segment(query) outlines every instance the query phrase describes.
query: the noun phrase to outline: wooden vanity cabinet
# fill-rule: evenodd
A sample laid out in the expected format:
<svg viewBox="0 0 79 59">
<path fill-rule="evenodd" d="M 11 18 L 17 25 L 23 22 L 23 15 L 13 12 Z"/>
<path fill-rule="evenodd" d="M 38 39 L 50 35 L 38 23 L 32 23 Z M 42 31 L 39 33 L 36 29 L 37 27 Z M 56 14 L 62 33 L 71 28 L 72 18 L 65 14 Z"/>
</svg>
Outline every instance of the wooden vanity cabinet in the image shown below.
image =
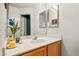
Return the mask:
<svg viewBox="0 0 79 59">
<path fill-rule="evenodd" d="M 46 51 L 46 47 L 41 47 L 43 48 L 35 49 L 34 51 L 22 54 L 22 56 L 46 56 L 47 55 Z"/>
<path fill-rule="evenodd" d="M 47 47 L 48 52 L 48 56 L 61 56 L 61 41 L 57 41 L 59 42 L 56 42 L 47 46 L 48 48 Z"/>
<path fill-rule="evenodd" d="M 36 49 L 26 53 L 27 52 L 17 55 L 20 56 L 61 56 L 61 41 L 57 41 L 57 42 L 52 43 L 43 47 Z"/>
</svg>

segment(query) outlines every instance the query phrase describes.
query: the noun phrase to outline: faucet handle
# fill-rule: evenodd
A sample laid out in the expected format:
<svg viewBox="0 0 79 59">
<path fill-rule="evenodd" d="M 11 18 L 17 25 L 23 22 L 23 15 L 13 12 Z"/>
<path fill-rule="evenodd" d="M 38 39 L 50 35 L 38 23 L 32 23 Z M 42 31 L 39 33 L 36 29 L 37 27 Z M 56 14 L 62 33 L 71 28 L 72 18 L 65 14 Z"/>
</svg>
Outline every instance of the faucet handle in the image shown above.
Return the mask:
<svg viewBox="0 0 79 59">
<path fill-rule="evenodd" d="M 35 36 L 34 35 L 33 40 L 37 40 L 37 38 L 39 37 Z"/>
</svg>

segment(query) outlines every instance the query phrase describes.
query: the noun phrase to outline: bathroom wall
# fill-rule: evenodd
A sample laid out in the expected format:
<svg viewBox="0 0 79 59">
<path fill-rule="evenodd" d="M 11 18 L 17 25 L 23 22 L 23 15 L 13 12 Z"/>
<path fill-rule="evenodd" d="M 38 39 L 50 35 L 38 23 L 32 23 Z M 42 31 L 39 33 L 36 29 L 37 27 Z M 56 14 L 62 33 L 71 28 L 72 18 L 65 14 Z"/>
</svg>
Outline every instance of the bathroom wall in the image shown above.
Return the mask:
<svg viewBox="0 0 79 59">
<path fill-rule="evenodd" d="M 6 20 L 7 22 L 6 15 L 6 11 L 5 7 L 3 3 L 0 3 L 0 55 L 2 55 L 2 49 L 5 45 L 4 42 L 5 44 L 6 32 Z"/>
<path fill-rule="evenodd" d="M 62 46 L 63 45 L 62 47 L 63 49 L 62 48 L 63 52 L 62 50 L 63 54 L 63 55 L 68 56 L 79 56 L 79 4 L 75 3 L 77 4 L 73 3 L 68 4 L 64 3 L 66 4 L 60 4 L 60 9 L 59 7 L 60 13 L 59 11 L 59 16 L 60 20 L 59 18 L 60 22 L 60 29 L 63 42 Z"/>
</svg>

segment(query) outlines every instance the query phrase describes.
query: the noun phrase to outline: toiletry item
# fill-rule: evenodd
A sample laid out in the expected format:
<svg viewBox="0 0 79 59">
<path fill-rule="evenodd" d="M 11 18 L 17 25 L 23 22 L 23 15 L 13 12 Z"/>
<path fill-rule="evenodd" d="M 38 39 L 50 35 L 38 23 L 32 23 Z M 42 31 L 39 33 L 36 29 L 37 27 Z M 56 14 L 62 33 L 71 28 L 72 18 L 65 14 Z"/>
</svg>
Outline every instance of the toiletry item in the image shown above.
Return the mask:
<svg viewBox="0 0 79 59">
<path fill-rule="evenodd" d="M 34 35 L 33 40 L 37 40 L 37 38 L 39 37 L 35 36 Z"/>
<path fill-rule="evenodd" d="M 20 39 L 20 38 L 17 37 L 16 39 L 16 43 L 19 43 Z"/>
<path fill-rule="evenodd" d="M 8 43 L 8 48 L 14 48 L 16 45 L 16 41 L 14 40 L 10 40 Z"/>
<path fill-rule="evenodd" d="M 23 42 L 22 38 L 21 40 L 20 38 L 19 44 L 22 44 Z"/>
</svg>

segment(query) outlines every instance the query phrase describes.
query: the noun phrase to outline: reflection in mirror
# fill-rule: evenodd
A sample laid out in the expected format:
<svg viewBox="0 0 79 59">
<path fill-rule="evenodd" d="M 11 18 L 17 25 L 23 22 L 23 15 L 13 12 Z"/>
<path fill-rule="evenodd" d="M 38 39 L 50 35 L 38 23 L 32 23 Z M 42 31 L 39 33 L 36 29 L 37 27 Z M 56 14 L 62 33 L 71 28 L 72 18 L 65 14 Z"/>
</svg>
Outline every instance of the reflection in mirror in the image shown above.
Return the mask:
<svg viewBox="0 0 79 59">
<path fill-rule="evenodd" d="M 40 17 L 39 18 L 40 24 L 40 28 L 45 28 L 43 27 L 47 28 L 46 27 L 52 28 L 53 27 L 58 27 L 58 12 L 59 14 L 58 9 L 59 8 L 57 4 L 53 4 L 47 3 L 46 6 L 47 4 L 46 8 L 47 9 L 43 11 L 45 12 L 41 12 L 39 15 Z"/>
<path fill-rule="evenodd" d="M 40 13 L 39 18 L 40 21 L 39 22 L 40 28 L 46 28 L 46 12 L 44 11 Z"/>
<path fill-rule="evenodd" d="M 15 23 L 18 22 L 18 26 L 21 27 L 20 32 L 19 30 L 16 34 L 16 37 L 27 36 L 42 35 L 46 35 L 50 32 L 48 31 L 53 32 L 48 28 L 52 28 L 53 30 L 54 27 L 58 27 L 58 4 L 43 3 L 28 3 L 30 4 L 26 3 L 10 3 L 9 6 L 9 16 L 8 14 L 9 19 L 12 18 L 10 19 L 15 19 Z M 8 29 L 8 37 L 11 33 L 9 27 Z"/>
<path fill-rule="evenodd" d="M 31 21 L 30 15 L 26 14 L 27 15 L 21 15 L 21 34 L 22 36 L 26 36 L 31 35 L 31 26 L 30 19 Z"/>
<path fill-rule="evenodd" d="M 58 25 L 58 14 L 57 16 L 58 12 L 58 5 L 54 5 L 48 9 L 47 12 L 48 12 L 47 17 L 48 15 L 47 20 L 48 20 L 47 25 L 49 27 L 57 27 Z"/>
<path fill-rule="evenodd" d="M 9 5 L 8 14 L 8 35 L 9 39 L 12 38 L 19 38 L 20 36 L 20 15 L 19 17 L 20 13 L 19 15 L 19 9 L 16 7 L 12 5 L 11 6 L 11 2 Z"/>
</svg>

